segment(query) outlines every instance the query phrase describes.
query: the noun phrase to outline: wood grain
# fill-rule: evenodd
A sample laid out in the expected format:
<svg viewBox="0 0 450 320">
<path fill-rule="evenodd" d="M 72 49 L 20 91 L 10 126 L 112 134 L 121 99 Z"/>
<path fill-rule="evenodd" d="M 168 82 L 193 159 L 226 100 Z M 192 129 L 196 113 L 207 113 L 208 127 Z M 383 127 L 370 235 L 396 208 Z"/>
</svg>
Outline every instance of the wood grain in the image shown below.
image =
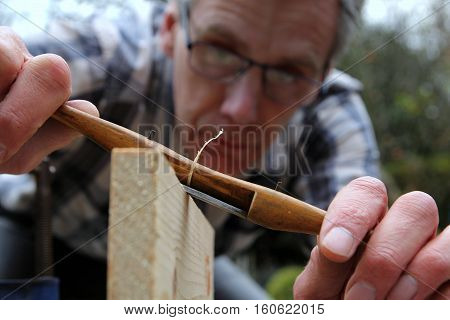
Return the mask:
<svg viewBox="0 0 450 320">
<path fill-rule="evenodd" d="M 68 126 L 77 130 L 108 150 L 115 148 L 128 148 L 132 147 L 145 148 L 151 148 L 164 154 L 174 170 L 180 182 L 186 184 L 191 167 L 195 166 L 190 186 L 236 207 L 248 212 L 247 220 L 273 230 L 318 234 L 325 215 L 324 211 L 285 194 L 226 175 L 208 168 L 199 164 L 195 164 L 189 159 L 171 150 L 132 131 L 64 105 L 52 117 Z"/>
<path fill-rule="evenodd" d="M 185 193 L 169 163 L 161 153 L 152 149 L 114 149 L 112 156 L 112 165 L 110 195 L 110 227 L 108 235 L 108 299 L 213 299 L 213 287 L 214 231 L 190 197 Z"/>
</svg>

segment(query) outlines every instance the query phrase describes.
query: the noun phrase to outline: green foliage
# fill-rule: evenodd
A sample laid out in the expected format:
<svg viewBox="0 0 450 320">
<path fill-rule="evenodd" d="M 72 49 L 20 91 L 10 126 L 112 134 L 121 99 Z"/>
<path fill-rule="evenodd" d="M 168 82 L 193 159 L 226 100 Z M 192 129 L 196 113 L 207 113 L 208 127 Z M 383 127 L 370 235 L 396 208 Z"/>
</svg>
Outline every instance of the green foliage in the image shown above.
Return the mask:
<svg viewBox="0 0 450 320">
<path fill-rule="evenodd" d="M 271 297 L 277 300 L 293 300 L 293 285 L 298 275 L 303 271 L 304 267 L 300 266 L 288 266 L 278 269 L 271 277 L 268 281 L 266 285 L 266 289 Z"/>
<path fill-rule="evenodd" d="M 383 26 L 364 26 L 351 49 L 342 60 L 339 67 L 344 70 L 382 44 L 390 41 L 386 46 L 372 54 L 361 63 L 349 69 L 348 73 L 363 81 L 365 88 L 363 95 L 373 122 L 379 144 L 384 172 L 390 177 L 388 187 L 391 191 L 391 200 L 403 193 L 414 190 L 422 190 L 433 196 L 437 201 L 441 216 L 441 227 L 449 224 L 450 204 L 450 87 L 450 27 L 448 23 L 442 23 L 439 14 L 446 14 L 442 12 L 437 14 L 432 21 L 414 32 L 414 38 L 407 34 L 390 42 L 405 27 L 400 24 L 395 28 L 389 29 Z M 412 45 L 412 37 L 416 46 Z"/>
</svg>

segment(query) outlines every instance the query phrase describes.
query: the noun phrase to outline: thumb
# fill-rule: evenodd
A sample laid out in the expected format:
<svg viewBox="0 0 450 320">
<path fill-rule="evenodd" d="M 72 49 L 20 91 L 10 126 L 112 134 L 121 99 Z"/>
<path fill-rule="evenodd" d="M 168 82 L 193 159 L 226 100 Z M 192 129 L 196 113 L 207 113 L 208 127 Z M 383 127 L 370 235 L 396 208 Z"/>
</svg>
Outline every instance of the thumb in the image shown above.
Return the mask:
<svg viewBox="0 0 450 320">
<path fill-rule="evenodd" d="M 81 100 L 73 100 L 66 102 L 67 106 L 68 104 L 69 106 L 79 110 L 90 114 L 94 116 L 99 117 L 99 112 L 96 106 L 91 103 L 87 101 Z"/>
<path fill-rule="evenodd" d="M 320 252 L 319 247 L 317 246 L 312 250 L 310 259 L 304 270 L 296 279 L 293 289 L 295 299 L 312 299 L 316 300 L 331 299 L 341 299 L 341 293 L 344 289 L 347 281 L 352 274 L 355 258 L 352 258 L 344 263 L 333 262 Z"/>
<path fill-rule="evenodd" d="M 298 277 L 294 286 L 294 296 L 299 299 L 333 299 L 340 298 L 340 294 L 353 271 L 353 267 L 358 258 L 358 247 L 362 250 L 364 246 L 360 246 L 361 240 L 376 224 L 386 211 L 387 205 L 386 189 L 381 181 L 370 177 L 363 177 L 354 180 L 340 191 L 330 205 L 322 226 L 318 241 L 321 249 L 317 247 L 312 251 L 309 263 L 302 274 Z"/>
</svg>

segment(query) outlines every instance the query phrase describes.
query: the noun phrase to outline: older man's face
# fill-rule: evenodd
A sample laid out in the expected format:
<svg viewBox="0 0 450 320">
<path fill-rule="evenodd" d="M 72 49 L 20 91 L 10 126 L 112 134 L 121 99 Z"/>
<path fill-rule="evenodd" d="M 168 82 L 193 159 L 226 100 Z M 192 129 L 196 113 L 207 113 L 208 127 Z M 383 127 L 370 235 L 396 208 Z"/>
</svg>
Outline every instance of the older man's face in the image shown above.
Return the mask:
<svg viewBox="0 0 450 320">
<path fill-rule="evenodd" d="M 320 81 L 324 73 L 335 34 L 339 7 L 337 0 L 197 0 L 191 11 L 190 28 L 189 33 L 192 41 L 199 41 L 219 46 L 260 63 L 270 65 L 286 71 L 305 75 Z M 266 128 L 284 124 L 296 109 L 277 101 L 267 94 L 267 86 L 264 85 L 262 68 L 253 67 L 232 82 L 221 82 L 212 80 L 193 70 L 189 62 L 189 52 L 186 46 L 185 35 L 180 24 L 177 25 L 173 48 L 174 68 L 174 95 L 176 116 L 182 122 L 196 128 L 193 135 L 183 141 L 188 150 L 194 144 L 201 145 L 211 134 L 212 130 L 203 130 L 204 126 L 213 127 L 218 131 L 223 126 L 225 134 L 205 150 L 200 162 L 222 172 L 237 176 L 254 164 L 254 160 L 259 158 L 270 143 L 273 135 Z M 314 98 L 310 92 L 298 92 L 299 105 L 304 105 Z M 283 95 L 283 88 L 277 90 Z"/>
</svg>

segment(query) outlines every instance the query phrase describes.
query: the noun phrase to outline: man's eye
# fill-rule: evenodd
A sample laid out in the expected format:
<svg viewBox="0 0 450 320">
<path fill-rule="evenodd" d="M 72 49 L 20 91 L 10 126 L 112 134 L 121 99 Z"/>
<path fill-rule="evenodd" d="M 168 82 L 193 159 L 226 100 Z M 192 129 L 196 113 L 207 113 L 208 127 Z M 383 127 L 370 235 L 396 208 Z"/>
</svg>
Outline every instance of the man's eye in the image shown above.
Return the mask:
<svg viewBox="0 0 450 320">
<path fill-rule="evenodd" d="M 266 78 L 267 76 L 267 81 L 274 83 L 283 84 L 288 84 L 295 83 L 299 76 L 293 73 L 281 70 L 274 69 L 270 69 L 267 71 Z"/>
<path fill-rule="evenodd" d="M 237 63 L 239 63 L 239 59 L 234 55 L 228 51 L 217 48 L 210 48 L 207 53 L 207 59 L 209 63 L 217 63 L 227 65 L 233 65 Z"/>
</svg>

